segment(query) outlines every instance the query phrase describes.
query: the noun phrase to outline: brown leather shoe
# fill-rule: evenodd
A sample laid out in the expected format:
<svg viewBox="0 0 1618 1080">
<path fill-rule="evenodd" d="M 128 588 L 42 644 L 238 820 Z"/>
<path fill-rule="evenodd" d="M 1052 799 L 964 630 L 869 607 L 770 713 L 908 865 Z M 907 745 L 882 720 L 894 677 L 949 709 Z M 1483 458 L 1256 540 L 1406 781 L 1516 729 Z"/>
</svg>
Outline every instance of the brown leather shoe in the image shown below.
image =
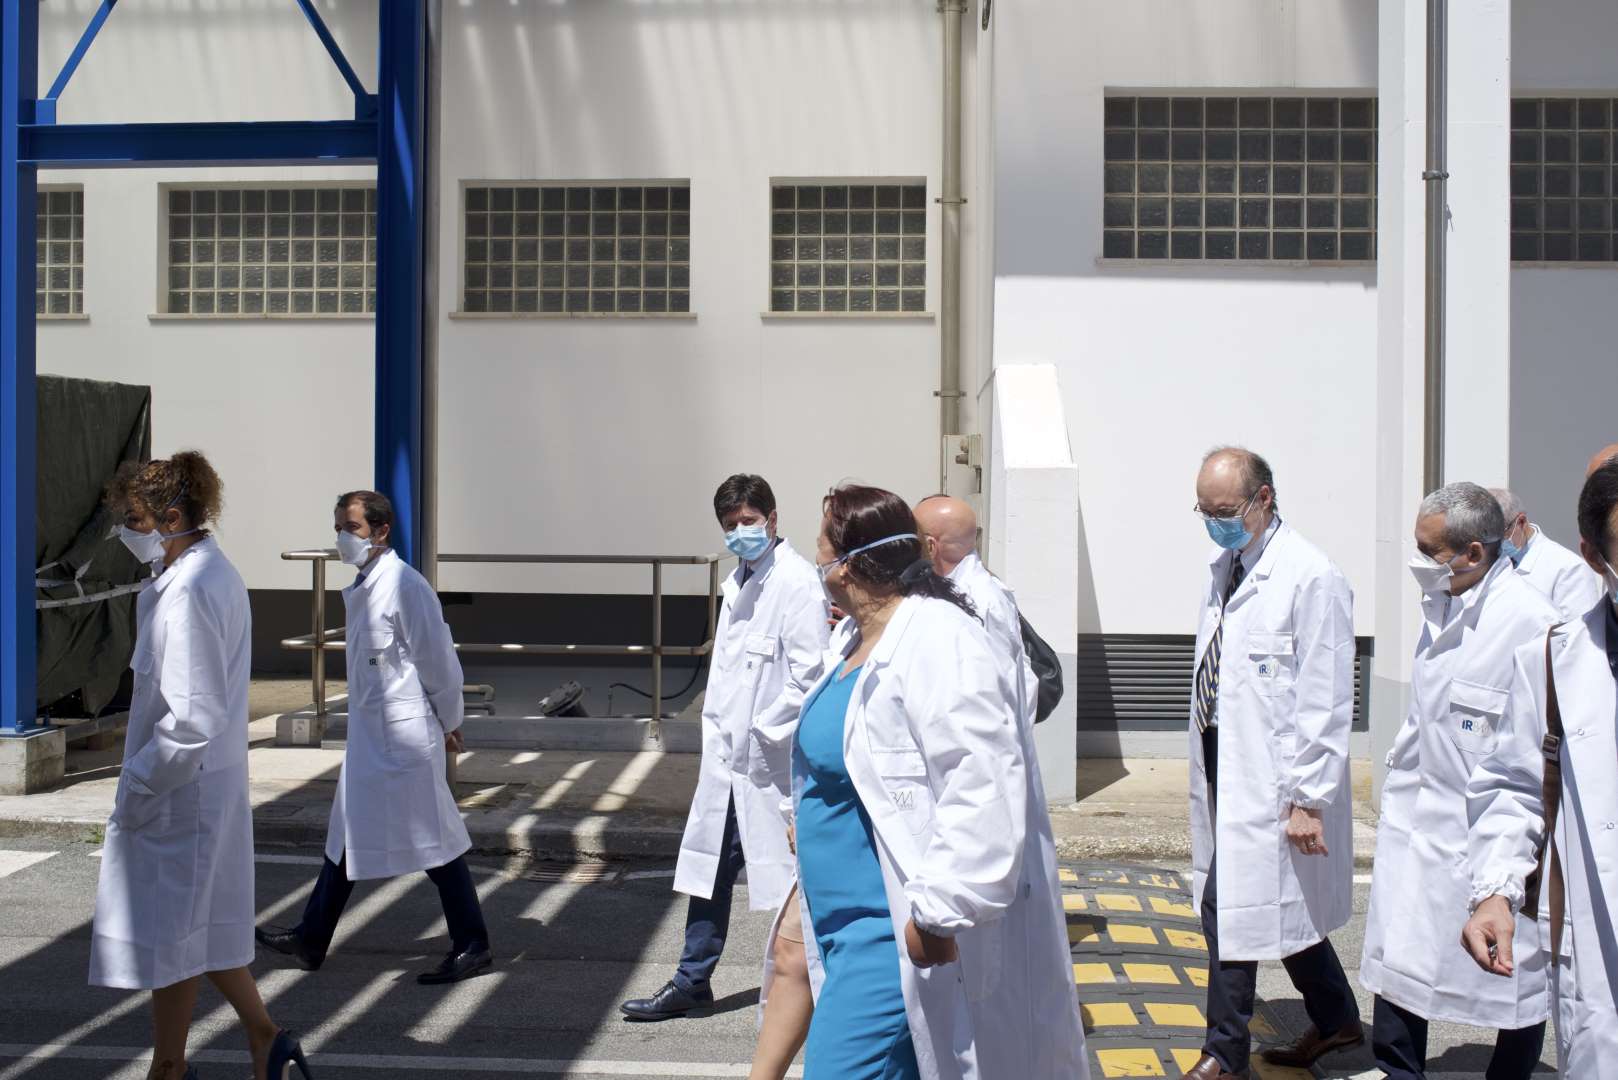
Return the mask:
<svg viewBox="0 0 1618 1080">
<path fill-rule="evenodd" d="M 1319 1059 L 1329 1053 L 1363 1043 L 1365 1036 L 1363 1024 L 1357 1018 L 1351 1025 L 1328 1037 L 1322 1037 L 1316 1027 L 1311 1025 L 1305 1034 L 1293 1043 L 1263 1051 L 1261 1057 L 1270 1064 L 1305 1069 L 1312 1067 Z"/>
<path fill-rule="evenodd" d="M 1245 1080 L 1247 1074 L 1245 1070 L 1242 1074 L 1235 1074 L 1225 1071 L 1221 1063 L 1215 1058 L 1210 1055 L 1204 1054 L 1197 1064 L 1190 1070 L 1183 1074 L 1184 1080 Z"/>
</svg>

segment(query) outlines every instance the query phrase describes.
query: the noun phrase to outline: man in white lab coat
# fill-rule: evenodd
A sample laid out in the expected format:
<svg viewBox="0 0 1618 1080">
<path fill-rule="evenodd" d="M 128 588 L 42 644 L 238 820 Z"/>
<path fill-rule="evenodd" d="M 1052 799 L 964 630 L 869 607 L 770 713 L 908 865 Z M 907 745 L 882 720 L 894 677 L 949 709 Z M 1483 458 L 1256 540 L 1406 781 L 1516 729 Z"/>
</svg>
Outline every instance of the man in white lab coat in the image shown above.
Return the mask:
<svg viewBox="0 0 1618 1080">
<path fill-rule="evenodd" d="M 1373 1046 L 1378 1066 L 1393 1080 L 1418 1080 L 1426 1074 L 1428 1023 L 1435 1021 L 1499 1028 L 1488 1080 L 1525 1080 L 1538 1065 L 1548 1014 L 1545 959 L 1535 947 L 1509 981 L 1482 974 L 1453 943 L 1467 916 L 1471 882 L 1467 862 L 1467 783 L 1479 759 L 1490 752 L 1511 692 L 1515 650 L 1527 642 L 1543 643 L 1545 630 L 1558 619 L 1555 609 L 1504 556 L 1500 539 L 1508 526 L 1495 493 L 1462 481 L 1433 492 L 1421 504 L 1415 526 L 1416 555 L 1409 566 L 1422 591 L 1423 626 L 1413 662 L 1410 709 L 1388 755 L 1360 983 L 1374 994 Z M 1518 924 L 1518 943 L 1538 942 L 1538 927 L 1530 915 Z"/>
<path fill-rule="evenodd" d="M 1242 448 L 1222 448 L 1207 455 L 1198 477 L 1196 510 L 1216 544 L 1202 601 L 1189 734 L 1194 882 L 1209 953 L 1208 1030 L 1203 1056 L 1187 1075 L 1197 1080 L 1222 1080 L 1246 1073 L 1258 960 L 1281 960 L 1302 996 L 1312 1025 L 1298 1041 L 1264 1054 L 1274 1064 L 1307 1068 L 1328 1052 L 1360 1043 L 1364 1036 L 1353 991 L 1327 935 L 1350 919 L 1352 890 L 1352 824 L 1348 748 L 1354 693 L 1352 591 L 1334 564 L 1280 519 L 1272 470 L 1262 457 Z"/>
<path fill-rule="evenodd" d="M 1563 619 L 1573 619 L 1589 611 L 1604 592 L 1600 577 L 1593 572 L 1579 555 L 1551 539 L 1535 524 L 1530 522 L 1517 496 L 1509 489 L 1495 488 L 1489 490 L 1497 500 L 1504 516 L 1505 526 L 1501 551 L 1516 567 L 1519 573 L 1557 609 Z"/>
<path fill-rule="evenodd" d="M 1029 973 L 1035 985 L 1029 995 L 991 994 L 970 1004 L 980 1059 L 1003 1063 L 1006 1077 L 1067 1078 L 1083 1074 L 1084 1046 L 1075 987 L 1067 960 L 1068 940 L 1060 893 L 1055 846 L 1034 740 L 1037 685 L 1022 639 L 1020 616 L 1012 592 L 984 566 L 976 551 L 977 519 L 967 502 L 948 496 L 933 496 L 918 502 L 914 512 L 925 553 L 937 573 L 954 583 L 970 599 L 985 627 L 996 657 L 1004 667 L 1005 684 L 1017 690 L 1012 712 L 1019 718 L 1019 741 L 1027 767 L 1026 834 L 1018 898 L 1008 909 L 1001 923 L 984 931 L 999 936 L 1004 970 Z"/>
<path fill-rule="evenodd" d="M 1583 557 L 1605 582 L 1605 597 L 1588 612 L 1517 649 L 1511 694 L 1492 752 L 1481 761 L 1468 786 L 1473 914 L 1461 941 L 1480 967 L 1508 978 L 1539 960 L 1538 942 L 1519 939 L 1534 912 L 1549 923 L 1557 960 L 1551 978 L 1561 1074 L 1574 1080 L 1605 1080 L 1618 1075 L 1618 838 L 1618 755 L 1615 751 L 1615 718 L 1618 708 L 1618 461 L 1609 460 L 1588 475 L 1577 510 Z M 1560 769 L 1559 798 L 1548 805 L 1543 794 L 1547 763 L 1555 761 Z M 1554 843 L 1541 861 L 1541 847 L 1552 814 Z M 1529 884 L 1537 879 L 1537 902 L 1529 904 Z M 1559 717 L 1560 739 L 1548 730 Z"/>
<path fill-rule="evenodd" d="M 297 928 L 258 930 L 259 944 L 295 958 L 309 971 L 321 966 L 354 882 L 425 871 L 438 889 L 451 939 L 450 951 L 438 967 L 418 975 L 418 983 L 435 984 L 459 981 L 492 966 L 489 936 L 464 855 L 472 844 L 446 779 L 446 754 L 462 750 L 463 674 L 438 597 L 427 581 L 392 550 L 389 541 L 394 521 L 392 502 L 378 492 L 356 491 L 340 495 L 334 512 L 341 561 L 360 569 L 355 582 L 344 590 L 349 703 L 346 749 L 328 828 L 325 861 Z"/>
<path fill-rule="evenodd" d="M 736 571 L 725 581 L 702 717 L 703 748 L 699 779 L 676 867 L 675 889 L 690 896 L 683 954 L 675 976 L 652 996 L 623 1002 L 620 1010 L 631 1020 L 654 1021 L 711 1012 L 714 1000 L 709 981 L 724 949 L 735 881 L 746 865 L 751 909 L 779 909 L 794 879 L 794 863 L 781 806 L 790 793 L 790 740 L 770 745 L 751 737 L 752 726 L 786 730 L 794 720 L 821 662 L 829 636 L 827 601 L 816 570 L 778 532 L 776 501 L 768 482 L 756 475 L 740 474 L 728 478 L 717 490 L 713 504 L 728 549 L 740 559 Z"/>
</svg>

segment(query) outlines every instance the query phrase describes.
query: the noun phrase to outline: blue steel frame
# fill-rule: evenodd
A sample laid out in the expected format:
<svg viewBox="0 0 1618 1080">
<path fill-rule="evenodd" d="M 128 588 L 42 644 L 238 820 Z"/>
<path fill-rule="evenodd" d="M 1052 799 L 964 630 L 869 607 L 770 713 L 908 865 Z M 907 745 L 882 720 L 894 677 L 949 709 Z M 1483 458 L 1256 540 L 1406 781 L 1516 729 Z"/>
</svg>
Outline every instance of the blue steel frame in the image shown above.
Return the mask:
<svg viewBox="0 0 1618 1080">
<path fill-rule="evenodd" d="M 35 206 L 38 168 L 148 167 L 186 165 L 376 164 L 378 176 L 375 449 L 375 486 L 391 495 L 398 513 L 393 545 L 407 561 L 419 566 L 421 530 L 423 286 L 425 245 L 428 6 L 440 0 L 385 0 L 379 6 L 379 91 L 368 95 L 310 0 L 295 0 L 355 96 L 355 120 L 259 123 L 57 125 L 55 104 L 118 0 L 104 0 L 46 97 L 39 97 L 38 0 L 0 0 L 0 737 L 26 735 L 36 727 L 35 504 Z"/>
</svg>

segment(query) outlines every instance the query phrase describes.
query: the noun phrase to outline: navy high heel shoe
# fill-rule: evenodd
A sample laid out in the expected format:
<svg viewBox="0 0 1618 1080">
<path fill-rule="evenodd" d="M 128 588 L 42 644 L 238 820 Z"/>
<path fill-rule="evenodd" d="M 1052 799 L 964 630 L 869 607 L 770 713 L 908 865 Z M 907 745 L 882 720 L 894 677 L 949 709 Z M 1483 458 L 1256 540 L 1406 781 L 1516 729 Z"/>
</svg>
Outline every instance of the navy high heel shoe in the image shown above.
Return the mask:
<svg viewBox="0 0 1618 1080">
<path fill-rule="evenodd" d="M 285 1080 L 292 1064 L 296 1063 L 303 1080 L 312 1080 L 312 1073 L 309 1068 L 305 1054 L 295 1035 L 283 1029 L 276 1036 L 269 1053 L 266 1072 L 267 1080 Z"/>
</svg>

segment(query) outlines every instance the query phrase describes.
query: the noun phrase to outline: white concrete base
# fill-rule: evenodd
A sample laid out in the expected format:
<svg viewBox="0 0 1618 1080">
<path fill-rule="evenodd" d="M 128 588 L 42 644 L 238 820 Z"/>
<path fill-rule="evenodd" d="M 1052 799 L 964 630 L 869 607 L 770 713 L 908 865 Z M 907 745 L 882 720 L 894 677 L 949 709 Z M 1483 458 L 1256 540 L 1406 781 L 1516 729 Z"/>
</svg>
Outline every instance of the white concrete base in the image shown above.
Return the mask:
<svg viewBox="0 0 1618 1080">
<path fill-rule="evenodd" d="M 0 738 L 0 795 L 27 795 L 48 790 L 60 782 L 65 775 L 66 739 L 64 731 L 50 729 L 34 734 L 16 737 Z"/>
<path fill-rule="evenodd" d="M 316 716 L 311 708 L 295 713 L 282 714 L 276 717 L 276 733 L 274 746 L 283 747 L 311 747 L 318 748 L 322 745 L 326 731 L 328 717 Z"/>
</svg>

